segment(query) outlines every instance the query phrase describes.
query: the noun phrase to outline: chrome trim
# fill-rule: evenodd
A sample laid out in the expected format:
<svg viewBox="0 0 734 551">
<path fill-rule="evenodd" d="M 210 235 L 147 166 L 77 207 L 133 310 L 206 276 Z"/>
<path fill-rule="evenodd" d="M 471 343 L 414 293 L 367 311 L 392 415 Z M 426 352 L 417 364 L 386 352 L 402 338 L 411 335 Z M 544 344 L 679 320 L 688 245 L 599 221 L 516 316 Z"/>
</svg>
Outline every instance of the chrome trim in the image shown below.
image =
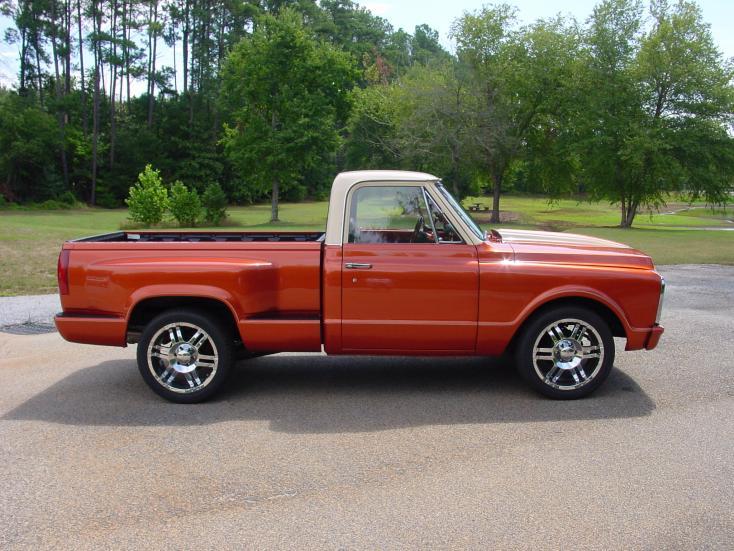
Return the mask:
<svg viewBox="0 0 734 551">
<path fill-rule="evenodd" d="M 213 380 L 218 368 L 218 350 L 210 335 L 203 328 L 191 323 L 179 322 L 165 325 L 157 331 L 150 341 L 147 351 L 148 368 L 157 383 L 166 389 L 179 394 L 187 394 L 199 391 L 205 387 Z M 185 338 L 184 329 L 188 334 Z"/>
<path fill-rule="evenodd" d="M 347 263 L 343 265 L 347 269 L 370 269 L 372 268 L 372 264 L 366 263 Z"/>
<path fill-rule="evenodd" d="M 574 318 L 566 318 L 551 323 L 540 332 L 533 346 L 533 366 L 537 375 L 543 383 L 553 388 L 564 391 L 577 389 L 589 383 L 598 375 L 604 362 L 605 354 L 602 338 L 596 329 L 590 323 Z"/>
<path fill-rule="evenodd" d="M 436 204 L 441 210 L 442 214 L 446 216 L 456 231 L 457 235 L 463 240 L 463 243 L 477 245 L 483 242 L 468 228 L 466 224 L 453 207 L 447 200 L 438 188 L 442 183 L 440 179 L 426 184 L 436 192 L 430 195 Z M 443 243 L 455 243 L 452 241 L 447 241 Z"/>
<path fill-rule="evenodd" d="M 432 214 L 426 191 L 425 186 L 421 186 L 422 193 L 424 200 L 425 207 L 430 221 L 433 232 L 434 238 L 434 243 L 439 243 L 438 235 L 436 231 L 435 225 Z"/>
<path fill-rule="evenodd" d="M 661 284 L 659 300 L 655 321 L 655 325 L 659 324 L 661 317 L 665 291 L 666 285 L 664 277 L 661 276 Z"/>
</svg>

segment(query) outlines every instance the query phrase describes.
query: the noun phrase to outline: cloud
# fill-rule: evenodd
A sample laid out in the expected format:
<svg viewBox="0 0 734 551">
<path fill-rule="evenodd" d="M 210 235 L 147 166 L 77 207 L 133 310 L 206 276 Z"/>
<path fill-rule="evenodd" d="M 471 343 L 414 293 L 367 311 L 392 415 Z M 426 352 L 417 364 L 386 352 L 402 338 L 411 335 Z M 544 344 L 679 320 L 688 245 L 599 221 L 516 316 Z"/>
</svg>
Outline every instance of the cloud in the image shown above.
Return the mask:
<svg viewBox="0 0 734 551">
<path fill-rule="evenodd" d="M 390 11 L 392 10 L 392 5 L 387 3 L 378 3 L 368 2 L 363 4 L 363 6 L 375 15 L 382 16 L 386 15 Z"/>
</svg>

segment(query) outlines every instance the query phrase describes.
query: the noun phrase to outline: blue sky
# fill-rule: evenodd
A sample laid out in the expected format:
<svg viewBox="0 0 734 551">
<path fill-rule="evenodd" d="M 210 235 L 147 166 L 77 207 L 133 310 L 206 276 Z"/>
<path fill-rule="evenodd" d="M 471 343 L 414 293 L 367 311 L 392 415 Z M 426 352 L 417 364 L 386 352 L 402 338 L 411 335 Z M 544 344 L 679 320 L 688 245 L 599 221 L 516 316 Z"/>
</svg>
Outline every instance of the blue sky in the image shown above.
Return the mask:
<svg viewBox="0 0 734 551">
<path fill-rule="evenodd" d="M 445 46 L 450 46 L 448 36 L 452 22 L 464 12 L 477 10 L 489 2 L 480 0 L 455 0 L 451 1 L 441 0 L 365 0 L 360 3 L 374 13 L 387 19 L 395 27 L 401 27 L 411 33 L 416 24 L 425 23 L 438 30 Z M 554 16 L 559 13 L 572 16 L 582 23 L 592 12 L 593 6 L 598 2 L 579 0 L 504 0 L 504 2 L 514 5 L 519 9 L 520 20 L 530 22 L 536 19 Z M 734 58 L 734 0 L 699 0 L 698 4 L 702 7 L 705 21 L 710 23 L 714 39 L 725 56 Z"/>
<path fill-rule="evenodd" d="M 452 22 L 465 11 L 474 11 L 488 2 L 480 0 L 364 0 L 360 3 L 377 15 L 384 17 L 396 28 L 401 27 L 411 33 L 416 25 L 425 23 L 438 30 L 443 44 L 448 48 L 452 46 L 448 36 Z M 527 22 L 559 13 L 572 16 L 582 23 L 589 16 L 596 2 L 579 0 L 504 0 L 518 7 L 521 20 Z M 705 20 L 710 24 L 715 41 L 726 57 L 734 57 L 734 0 L 700 0 L 699 4 L 702 8 Z M 0 84 L 7 86 L 15 83 L 17 70 L 17 46 L 0 43 Z M 0 17 L 0 38 L 10 23 L 7 18 Z M 170 54 L 163 50 L 159 64 L 167 64 Z"/>
</svg>

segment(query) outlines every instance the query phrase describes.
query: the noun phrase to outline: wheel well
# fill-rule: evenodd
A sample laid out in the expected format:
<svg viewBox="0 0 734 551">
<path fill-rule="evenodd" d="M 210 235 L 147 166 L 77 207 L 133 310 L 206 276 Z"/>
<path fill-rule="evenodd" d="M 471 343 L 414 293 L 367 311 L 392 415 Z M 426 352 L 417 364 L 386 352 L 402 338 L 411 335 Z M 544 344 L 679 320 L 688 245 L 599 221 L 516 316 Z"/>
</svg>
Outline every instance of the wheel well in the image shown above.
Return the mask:
<svg viewBox="0 0 734 551">
<path fill-rule="evenodd" d="M 225 324 L 239 341 L 239 330 L 234 315 L 227 305 L 219 300 L 199 297 L 176 296 L 156 297 L 142 300 L 134 306 L 128 321 L 127 332 L 127 342 L 132 343 L 137 342 L 140 335 L 149 321 L 166 310 L 177 308 L 189 308 L 211 316 Z"/>
<path fill-rule="evenodd" d="M 522 333 L 524 329 L 533 319 L 549 310 L 559 307 L 570 307 L 577 306 L 584 307 L 595 312 L 598 315 L 608 324 L 614 337 L 627 337 L 622 323 L 616 314 L 608 307 L 602 303 L 592 299 L 581 297 L 562 297 L 564 298 L 555 299 L 541 305 L 528 316 L 515 334 L 508 348 L 512 349 L 514 347 L 516 340 Z"/>
</svg>

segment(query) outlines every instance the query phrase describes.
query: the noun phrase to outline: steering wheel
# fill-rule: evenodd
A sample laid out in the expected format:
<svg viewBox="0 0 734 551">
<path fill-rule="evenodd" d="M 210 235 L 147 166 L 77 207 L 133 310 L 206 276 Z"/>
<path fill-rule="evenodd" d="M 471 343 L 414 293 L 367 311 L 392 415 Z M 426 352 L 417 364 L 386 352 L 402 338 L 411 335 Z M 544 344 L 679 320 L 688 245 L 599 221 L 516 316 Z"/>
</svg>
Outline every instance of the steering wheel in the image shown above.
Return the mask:
<svg viewBox="0 0 734 551">
<path fill-rule="evenodd" d="M 425 234 L 424 229 L 425 225 L 423 216 L 419 216 L 410 239 L 410 243 L 422 242 L 425 238 Z M 421 241 L 418 241 L 420 237 Z"/>
</svg>

